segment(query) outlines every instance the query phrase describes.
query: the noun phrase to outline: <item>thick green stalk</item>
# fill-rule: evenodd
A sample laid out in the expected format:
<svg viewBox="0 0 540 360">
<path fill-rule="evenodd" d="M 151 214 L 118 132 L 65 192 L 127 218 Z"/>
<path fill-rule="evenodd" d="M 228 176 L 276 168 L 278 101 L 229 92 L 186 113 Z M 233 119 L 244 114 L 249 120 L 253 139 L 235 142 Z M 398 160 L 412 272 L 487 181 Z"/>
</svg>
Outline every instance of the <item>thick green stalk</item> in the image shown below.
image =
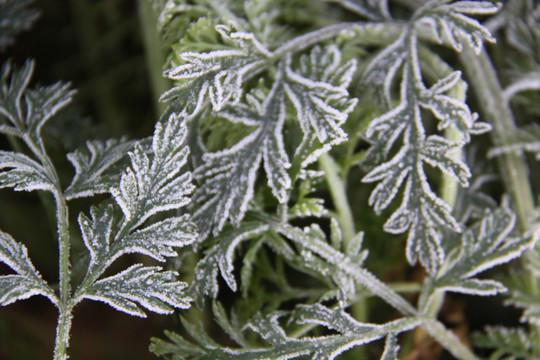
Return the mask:
<svg viewBox="0 0 540 360">
<path fill-rule="evenodd" d="M 324 173 L 325 178 L 327 183 L 336 209 L 338 222 L 339 222 L 342 232 L 345 247 L 356 234 L 353 215 L 348 202 L 346 191 L 346 186 L 340 177 L 338 168 L 331 156 L 326 153 L 319 156 L 319 164 Z"/>
<path fill-rule="evenodd" d="M 471 83 L 473 83 L 479 104 L 485 120 L 489 122 L 493 128 L 491 135 L 494 145 L 498 147 L 512 145 L 512 135 L 517 130 L 511 110 L 503 95 L 503 90 L 497 78 L 496 72 L 485 51 L 477 55 L 469 47 L 464 47 L 461 58 Z M 511 195 L 518 218 L 519 226 L 525 230 L 534 211 L 533 195 L 528 178 L 527 166 L 523 156 L 516 153 L 504 153 L 499 159 L 500 172 L 507 190 Z"/>
<path fill-rule="evenodd" d="M 325 175 L 326 180 L 336 209 L 338 221 L 342 230 L 343 244 L 346 248 L 348 243 L 352 240 L 356 233 L 353 215 L 349 205 L 346 190 L 346 185 L 339 175 L 339 171 L 332 157 L 328 153 L 323 153 L 319 158 L 319 164 Z M 366 323 L 368 310 L 365 298 L 361 296 L 351 307 L 352 315 L 358 320 Z M 355 358 L 364 358 L 365 355 L 362 347 L 353 349 Z"/>
<path fill-rule="evenodd" d="M 512 145 L 512 136 L 517 130 L 511 109 L 503 90 L 497 78 L 496 72 L 486 52 L 476 55 L 467 46 L 463 51 L 461 57 L 471 82 L 475 84 L 474 88 L 477 93 L 478 101 L 486 120 L 490 122 L 493 128 L 491 134 L 494 145 L 498 147 Z M 511 152 L 503 154 L 498 158 L 501 175 L 507 190 L 511 195 L 521 230 L 526 231 L 529 227 L 531 218 L 534 214 L 535 205 L 528 174 L 527 167 L 524 156 L 518 153 Z M 539 287 L 538 280 L 533 272 L 529 272 L 529 280 L 533 289 L 537 292 Z M 538 342 L 540 340 L 540 330 L 539 326 L 534 326 Z M 524 261 L 527 262 L 527 256 Z"/>
<path fill-rule="evenodd" d="M 151 88 L 154 99 L 154 104 L 156 111 L 156 117 L 159 118 L 159 116 L 165 109 L 166 105 L 158 101 L 161 94 L 168 90 L 170 85 L 168 81 L 163 75 L 162 69 L 165 62 L 165 56 L 163 48 L 161 46 L 161 40 L 157 28 L 157 17 L 150 0 L 138 0 L 138 6 L 139 20 L 140 20 L 142 35 L 145 51 L 145 55 L 151 84 Z"/>
</svg>

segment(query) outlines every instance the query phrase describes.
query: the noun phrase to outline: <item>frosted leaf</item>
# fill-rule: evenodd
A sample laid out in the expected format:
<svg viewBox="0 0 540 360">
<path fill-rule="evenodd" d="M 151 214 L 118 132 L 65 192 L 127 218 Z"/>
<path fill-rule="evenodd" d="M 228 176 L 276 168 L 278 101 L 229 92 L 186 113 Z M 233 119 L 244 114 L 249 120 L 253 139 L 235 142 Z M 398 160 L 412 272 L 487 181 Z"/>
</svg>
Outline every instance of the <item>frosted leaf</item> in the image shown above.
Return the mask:
<svg viewBox="0 0 540 360">
<path fill-rule="evenodd" d="M 107 267 L 119 257 L 128 253 L 138 253 L 146 255 L 163 262 L 166 257 L 173 257 L 178 255 L 174 248 L 183 247 L 195 241 L 196 233 L 194 225 L 190 222 L 188 216 L 173 217 L 157 222 L 119 238 L 115 235 L 113 230 L 115 221 L 114 215 L 114 209 L 111 204 L 103 203 L 98 206 L 91 208 L 91 219 L 81 213 L 78 220 L 84 243 L 90 254 L 89 273 L 96 277 L 102 274 Z"/>
<path fill-rule="evenodd" d="M 189 150 L 182 146 L 186 133 L 184 122 L 184 114 L 172 113 L 166 123 L 158 123 L 154 133 L 152 145 L 154 157 L 150 160 L 141 145 L 137 144 L 134 151 L 130 152 L 131 166 L 122 174 L 119 187 L 114 187 L 109 190 L 122 210 L 126 219 L 124 225 L 134 229 L 151 216 L 159 212 L 181 208 L 190 202 L 189 196 L 195 187 L 191 183 L 191 174 L 187 172 L 180 174 L 182 168 L 186 163 Z"/>
<path fill-rule="evenodd" d="M 32 191 L 36 190 L 55 191 L 55 180 L 51 179 L 42 165 L 23 154 L 6 151 L 0 151 L 0 188 L 7 187 L 12 187 L 18 191 Z"/>
<path fill-rule="evenodd" d="M 4 263 L 16 273 L 15 275 L 0 275 L 0 305 L 3 306 L 13 303 L 19 300 L 23 300 L 36 295 L 42 295 L 48 298 L 55 304 L 57 303 L 57 298 L 54 292 L 42 278 L 29 259 L 27 249 L 24 245 L 17 242 L 8 234 L 4 232 L 0 232 L 0 263 Z"/>
<path fill-rule="evenodd" d="M 269 225 L 258 223 L 249 223 L 247 222 L 242 224 L 240 228 L 228 234 L 224 234 L 218 238 L 219 240 L 206 254 L 198 263 L 195 270 L 195 278 L 191 286 L 190 290 L 198 299 L 202 299 L 207 295 L 213 298 L 217 296 L 219 288 L 218 285 L 218 275 L 221 275 L 231 290 L 237 291 L 237 284 L 233 273 L 234 267 L 233 263 L 234 259 L 234 252 L 236 248 L 241 242 L 261 236 L 265 232 L 269 230 Z"/>
<path fill-rule="evenodd" d="M 374 324 L 361 323 L 356 320 L 350 315 L 340 308 L 336 309 L 332 309 L 320 304 L 316 304 L 312 305 L 297 305 L 291 315 L 297 324 L 316 324 L 324 326 L 329 329 L 335 330 L 342 334 L 356 334 L 360 335 L 365 332 L 375 329 L 378 326 Z"/>
<path fill-rule="evenodd" d="M 524 151 L 533 153 L 538 161 L 540 158 L 540 126 L 534 124 L 522 129 L 516 129 L 514 133 L 510 134 L 511 138 L 509 145 L 492 148 L 488 153 L 488 157 L 492 157 L 499 156 L 506 153 L 512 153 L 523 154 Z"/>
<path fill-rule="evenodd" d="M 107 193 L 111 187 L 117 185 L 120 178 L 119 163 L 125 158 L 127 153 L 134 150 L 136 141 L 131 141 L 110 139 L 106 141 L 100 141 L 96 140 L 86 142 L 87 149 L 79 149 L 74 152 L 67 155 L 68 160 L 71 162 L 75 169 L 75 175 L 70 185 L 65 191 L 65 195 L 68 200 L 71 199 L 95 195 L 96 194 Z"/>
<path fill-rule="evenodd" d="M 327 0 L 325 1 L 337 3 L 346 9 L 359 15 L 363 16 L 372 21 L 377 21 L 386 20 L 390 19 L 390 14 L 388 8 L 387 0 Z"/>
<path fill-rule="evenodd" d="M 534 359 L 533 348 L 533 343 L 536 342 L 532 333 L 528 333 L 522 328 L 508 328 L 501 326 L 486 326 L 483 333 L 477 332 L 473 333 L 473 341 L 475 346 L 482 348 L 496 349 L 497 357 L 492 356 L 493 360 L 506 359 L 523 359 L 532 360 Z"/>
<path fill-rule="evenodd" d="M 4 0 L 0 2 L 0 50 L 3 50 L 14 42 L 14 38 L 18 35 L 19 32 L 29 29 L 35 21 L 39 15 L 39 12 L 35 9 L 29 7 L 33 0 Z"/>
<path fill-rule="evenodd" d="M 21 69 L 12 71 L 12 66 L 9 61 L 2 66 L 1 73 L 0 104 L 0 114 L 7 118 L 11 124 L 0 125 L 0 133 L 21 137 L 34 153 L 40 153 L 41 149 L 35 147 L 44 148 L 40 133 L 43 125 L 70 102 L 75 91 L 69 89 L 69 84 L 57 83 L 47 87 L 40 87 L 30 90 L 28 86 L 34 69 L 34 61 L 27 61 Z"/>
<path fill-rule="evenodd" d="M 455 86 L 460 79 L 460 75 L 457 71 L 439 81 L 429 89 L 424 86 L 416 53 L 416 37 L 412 33 L 405 49 L 406 56 L 403 66 L 399 105 L 371 121 L 365 133 L 366 139 L 373 144 L 365 156 L 364 164 L 370 171 L 361 181 L 366 182 L 379 182 L 370 195 L 369 202 L 378 214 L 388 207 L 403 188 L 402 203 L 383 226 L 386 231 L 396 234 L 409 231 L 406 252 L 408 261 L 413 264 L 419 259 L 432 275 L 436 274 L 445 256 L 444 250 L 441 245 L 441 228 L 447 228 L 460 233 L 460 226 L 451 214 L 452 208 L 433 192 L 427 178 L 424 168 L 426 164 L 439 169 L 444 173 L 454 178 L 463 186 L 468 186 L 470 171 L 464 162 L 452 156 L 452 152 L 462 147 L 470 138 L 470 134 L 479 133 L 486 129 L 476 123 L 476 116 L 472 115 L 467 105 L 443 94 Z M 443 129 L 451 125 L 462 134 L 463 141 L 457 143 L 436 135 L 427 136 L 423 123 L 421 108 L 428 108 L 441 121 L 439 128 Z M 386 159 L 399 138 L 403 143 L 391 160 Z"/>
<path fill-rule="evenodd" d="M 203 185 L 195 192 L 194 201 L 202 205 L 195 213 L 194 217 L 200 226 L 203 236 L 209 232 L 213 226 L 214 236 L 221 231 L 228 219 L 236 226 L 241 221 L 253 196 L 256 174 L 262 162 L 268 179 L 268 184 L 274 195 L 280 203 L 285 203 L 288 198 L 288 191 L 293 184 L 287 171 L 290 166 L 288 157 L 285 151 L 282 130 L 286 113 L 283 93 L 280 88 L 281 84 L 278 80 L 262 103 L 253 95 L 248 95 L 249 105 L 239 104 L 233 108 L 227 108 L 219 115 L 232 122 L 248 124 L 256 127 L 254 131 L 230 148 L 212 153 L 208 153 L 203 156 L 204 163 L 194 172 L 196 180 L 200 181 Z"/>
<path fill-rule="evenodd" d="M 177 55 L 184 63 L 174 68 L 165 71 L 164 75 L 172 80 L 179 81 L 179 85 L 174 87 L 162 95 L 162 101 L 168 101 L 176 98 L 180 100 L 192 114 L 197 113 L 203 105 L 206 99 L 210 100 L 215 111 L 221 110 L 227 104 L 234 104 L 238 103 L 243 92 L 242 86 L 245 77 L 264 68 L 272 54 L 250 33 L 234 31 L 234 25 L 217 25 L 216 29 L 220 34 L 224 42 L 231 45 L 231 49 L 223 50 L 216 50 L 206 53 L 184 52 Z"/>
<path fill-rule="evenodd" d="M 184 309 L 189 307 L 191 299 L 182 290 L 188 285 L 177 280 L 177 273 L 173 271 L 162 271 L 162 267 L 146 267 L 141 264 L 136 264 L 113 276 L 102 279 L 87 287 L 85 292 L 78 300 L 85 298 L 106 303 L 116 309 L 135 316 L 146 317 L 146 313 L 139 307 L 141 306 L 152 312 L 163 314 L 168 314 L 173 312 L 175 308 Z"/>
<path fill-rule="evenodd" d="M 449 1 L 443 0 L 439 0 L 428 4 L 419 17 L 421 22 L 424 22 L 430 25 L 439 40 L 445 37 L 456 51 L 461 51 L 464 40 L 472 47 L 477 54 L 481 51 L 483 45 L 483 41 L 496 42 L 496 40 L 491 34 L 489 30 L 479 22 L 466 15 L 486 15 L 493 14 L 499 10 L 499 6 L 490 1 L 459 1 L 449 4 L 445 4 Z"/>
<path fill-rule="evenodd" d="M 397 71 L 403 63 L 407 55 L 406 33 L 404 32 L 395 42 L 388 46 L 382 51 L 372 60 L 370 62 L 364 72 L 362 82 L 367 84 L 370 88 L 375 89 L 378 101 L 388 107 L 392 104 L 391 93 L 391 87 Z"/>
<path fill-rule="evenodd" d="M 478 295 L 493 295 L 507 290 L 500 282 L 490 280 L 472 278 L 479 273 L 501 264 L 506 263 L 518 257 L 526 250 L 534 246 L 540 234 L 536 233 L 532 236 L 514 238 L 509 236 L 515 224 L 515 216 L 508 207 L 504 206 L 494 211 L 486 210 L 483 218 L 477 225 L 463 233 L 460 245 L 449 254 L 435 280 L 435 287 L 445 290 Z"/>
<path fill-rule="evenodd" d="M 479 134 L 490 130 L 490 124 L 484 123 L 476 122 L 477 114 L 471 112 L 467 104 L 443 94 L 454 87 L 461 80 L 461 72 L 455 71 L 445 78 L 441 79 L 428 90 L 424 88 L 421 89 L 419 99 L 419 105 L 424 108 L 429 109 L 435 116 L 439 120 L 438 129 L 442 130 L 451 126 L 459 132 L 465 142 L 469 142 L 471 134 Z"/>
<path fill-rule="evenodd" d="M 303 231 L 295 227 L 287 225 L 280 225 L 275 227 L 279 234 L 296 243 L 302 248 L 307 250 L 319 257 L 332 267 L 330 270 L 335 277 L 351 277 L 357 283 L 362 285 L 375 295 L 383 299 L 389 304 L 393 306 L 404 314 L 415 314 L 416 311 L 408 302 L 377 279 L 369 272 L 356 263 L 354 258 L 349 258 L 342 252 L 337 250 L 326 241 L 314 236 L 310 236 L 310 231 Z M 364 255 L 360 251 L 360 258 Z"/>
<path fill-rule="evenodd" d="M 356 104 L 356 99 L 349 99 L 347 88 L 351 81 L 356 68 L 356 62 L 352 60 L 345 64 L 341 65 L 341 54 L 336 46 L 331 45 L 323 48 L 317 46 L 313 48 L 309 55 L 303 55 L 300 59 L 299 69 L 295 71 L 291 67 L 291 57 L 287 59 L 285 69 L 286 77 L 284 87 L 286 94 L 295 107 L 300 125 L 304 133 L 308 133 L 308 128 L 312 128 L 321 144 L 335 145 L 346 140 L 348 135 L 340 128 Z"/>
<path fill-rule="evenodd" d="M 469 185 L 468 179 L 472 176 L 469 169 L 465 163 L 451 155 L 451 153 L 456 146 L 456 144 L 442 137 L 435 135 L 431 135 L 426 141 L 420 151 L 421 160 L 429 164 L 434 167 L 438 167 L 443 172 L 459 181 L 461 185 L 465 187 Z"/>
</svg>

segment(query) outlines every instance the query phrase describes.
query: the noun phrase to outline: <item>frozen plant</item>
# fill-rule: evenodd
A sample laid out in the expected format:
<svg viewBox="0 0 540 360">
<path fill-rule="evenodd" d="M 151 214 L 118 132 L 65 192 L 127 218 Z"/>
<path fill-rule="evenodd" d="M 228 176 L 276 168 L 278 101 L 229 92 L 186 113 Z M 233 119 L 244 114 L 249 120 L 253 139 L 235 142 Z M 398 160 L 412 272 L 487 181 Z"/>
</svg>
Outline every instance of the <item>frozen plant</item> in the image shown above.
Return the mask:
<svg viewBox="0 0 540 360">
<path fill-rule="evenodd" d="M 145 310 L 168 314 L 180 308 L 181 327 L 166 332 L 167 340 L 154 338 L 149 350 L 165 359 L 379 359 L 383 360 L 448 357 L 461 359 L 540 358 L 540 257 L 535 247 L 539 234 L 534 178 L 538 165 L 527 153 L 539 154 L 538 93 L 540 86 L 540 7 L 532 0 L 493 1 L 407 0 L 139 0 L 147 26 L 156 27 L 167 53 L 164 63 L 149 63 L 155 89 L 160 88 L 163 111 L 151 139 L 88 141 L 87 146 L 67 155 L 76 172 L 70 185 L 63 187 L 46 147 L 41 127 L 70 102 L 74 92 L 64 83 L 31 88 L 32 60 L 17 70 L 9 61 L 2 67 L 0 100 L 1 130 L 16 151 L 0 151 L 0 185 L 18 190 L 49 192 L 54 198 L 58 225 L 59 287 L 46 283 L 28 257 L 26 248 L 6 233 L 0 233 L 0 260 L 13 271 L 0 277 L 0 303 L 4 306 L 37 294 L 47 297 L 59 310 L 55 359 L 66 359 L 73 308 L 83 299 L 98 300 L 130 315 L 145 316 Z M 509 328 L 495 316 L 492 325 L 473 335 L 452 325 L 444 307 L 459 297 L 465 301 L 473 297 L 506 296 L 505 304 L 523 309 L 523 327 Z M 71 275 L 70 237 L 77 225 L 88 254 L 81 279 Z M 116 259 L 127 253 L 140 253 L 168 266 L 135 264 L 111 276 L 106 272 Z M 67 204 L 75 198 L 111 195 L 70 224 Z M 160 53 L 150 30 L 146 28 L 148 52 Z M 438 345 L 425 354 L 425 348 L 429 338 Z M 499 59 L 510 48 L 519 55 Z"/>
</svg>

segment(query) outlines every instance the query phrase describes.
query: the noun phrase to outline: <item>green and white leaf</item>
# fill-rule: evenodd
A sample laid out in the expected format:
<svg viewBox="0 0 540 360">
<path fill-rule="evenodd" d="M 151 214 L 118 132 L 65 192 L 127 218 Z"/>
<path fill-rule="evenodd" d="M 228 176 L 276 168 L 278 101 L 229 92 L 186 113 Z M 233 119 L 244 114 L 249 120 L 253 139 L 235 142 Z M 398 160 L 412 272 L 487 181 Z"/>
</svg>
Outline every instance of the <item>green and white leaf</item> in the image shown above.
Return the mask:
<svg viewBox="0 0 540 360">
<path fill-rule="evenodd" d="M 40 164 L 24 154 L 7 151 L 0 151 L 0 188 L 9 187 L 17 191 L 26 191 L 43 190 L 52 192 L 55 191 L 55 180 L 51 178 L 45 168 Z"/>
<path fill-rule="evenodd" d="M 246 77 L 263 69 L 268 64 L 268 59 L 272 57 L 272 53 L 267 49 L 250 33 L 235 31 L 235 24 L 229 25 L 217 25 L 216 30 L 221 35 L 222 39 L 232 49 L 222 50 L 216 50 L 206 53 L 184 52 L 177 55 L 184 63 L 165 71 L 164 75 L 171 80 L 177 81 L 178 85 L 162 95 L 162 101 L 177 99 L 186 107 L 191 114 L 197 113 L 209 98 L 214 110 L 218 111 L 228 104 L 238 104 L 243 93 L 243 83 Z"/>
<path fill-rule="evenodd" d="M 449 4 L 449 0 L 441 0 L 428 3 L 424 8 L 420 10 L 419 23 L 427 23 L 433 30 L 437 39 L 441 42 L 443 39 L 449 42 L 456 51 L 461 51 L 464 42 L 471 46 L 478 55 L 483 47 L 484 41 L 493 42 L 497 42 L 489 30 L 478 21 L 466 15 L 490 15 L 495 13 L 501 8 L 491 1 L 457 1 Z"/>
<path fill-rule="evenodd" d="M 190 203 L 189 196 L 194 189 L 191 180 L 191 173 L 187 172 L 181 174 L 182 168 L 186 163 L 189 150 L 182 146 L 186 136 L 186 131 L 184 121 L 186 115 L 173 113 L 166 123 L 159 122 L 156 126 L 152 142 L 153 157 L 151 161 L 141 145 L 137 144 L 134 151 L 130 152 L 131 166 L 122 174 L 119 187 L 114 187 L 109 190 L 124 214 L 125 218 L 123 226 L 132 229 L 136 228 L 151 216 L 159 212 L 178 209 Z"/>
<path fill-rule="evenodd" d="M 112 139 L 105 141 L 95 140 L 86 142 L 87 149 L 79 149 L 74 152 L 67 155 L 68 160 L 71 162 L 75 169 L 75 175 L 70 185 L 65 191 L 65 195 L 68 200 L 82 197 L 86 197 L 109 192 L 110 188 L 117 185 L 119 181 L 121 173 L 119 163 L 125 158 L 127 153 L 133 150 L 138 141 L 128 141 L 124 139 L 119 140 Z"/>
<path fill-rule="evenodd" d="M 106 303 L 116 309 L 135 316 L 147 317 L 141 307 L 153 312 L 163 314 L 171 314 L 175 308 L 184 309 L 189 308 L 191 299 L 182 291 L 188 284 L 177 280 L 178 273 L 171 271 L 163 271 L 159 266 L 147 267 L 140 264 L 136 264 L 113 276 L 101 279 L 85 289 L 85 293 L 78 298 L 79 301 L 85 298 Z"/>
<path fill-rule="evenodd" d="M 178 359 L 203 360 L 213 359 L 218 360 L 233 359 L 252 360 L 275 359 L 291 359 L 306 356 L 313 360 L 331 360 L 336 358 L 345 351 L 356 346 L 360 346 L 384 337 L 390 333 L 398 333 L 412 329 L 420 324 L 420 320 L 413 318 L 406 318 L 387 323 L 382 325 L 362 324 L 350 319 L 359 332 L 325 336 L 296 338 L 290 338 L 277 321 L 287 313 L 281 312 L 276 312 L 265 316 L 258 314 L 250 320 L 246 327 L 261 336 L 270 347 L 227 348 L 216 345 L 200 327 L 191 330 L 190 333 L 199 344 L 190 343 L 174 333 L 168 336 L 175 344 L 155 339 L 150 349 L 159 355 L 174 354 Z M 326 321 L 340 320 L 344 316 L 350 318 L 347 314 L 335 314 L 334 318 L 323 320 L 323 325 L 328 325 L 332 328 L 343 328 L 339 325 L 326 323 Z M 309 308 L 300 323 L 319 323 L 319 318 L 311 318 Z M 300 316 L 301 310 L 296 310 L 296 316 Z M 331 310 L 327 309 L 327 313 L 331 313 Z"/>
<path fill-rule="evenodd" d="M 33 73 L 35 65 L 34 61 L 27 61 L 21 69 L 13 70 L 10 62 L 5 63 L 1 68 L 0 112 L 11 124 L 0 124 L 0 132 L 20 137 L 24 140 L 34 153 L 40 153 L 44 147 L 40 134 L 42 126 L 70 102 L 75 91 L 69 89 L 69 84 L 58 83 L 45 87 L 40 87 L 33 89 L 27 88 Z"/>
<path fill-rule="evenodd" d="M 233 273 L 234 269 L 233 263 L 235 250 L 240 243 L 244 241 L 259 237 L 271 228 L 267 224 L 244 222 L 238 229 L 234 229 L 229 233 L 224 233 L 218 237 L 216 243 L 205 255 L 198 263 L 195 269 L 195 277 L 190 288 L 190 292 L 198 299 L 203 299 L 206 295 L 216 299 L 219 290 L 218 277 L 220 274 L 231 290 L 237 291 L 237 283 Z"/>
<path fill-rule="evenodd" d="M 285 110 L 284 95 L 281 89 L 281 84 L 278 80 L 263 102 L 251 94 L 246 97 L 249 105 L 239 104 L 232 108 L 226 109 L 219 115 L 234 123 L 241 123 L 256 127 L 255 130 L 231 148 L 213 153 L 206 153 L 203 157 L 204 163 L 194 171 L 195 179 L 201 182 L 202 186 L 195 192 L 194 201 L 203 205 L 194 213 L 194 218 L 200 226 L 203 235 L 209 232 L 212 225 L 215 236 L 221 231 L 227 220 L 237 226 L 244 216 L 253 195 L 257 171 L 263 162 L 269 185 L 275 197 L 282 203 L 286 202 L 291 185 L 291 180 L 286 170 L 290 165 L 284 146 L 282 130 L 286 114 Z"/>
<path fill-rule="evenodd" d="M 39 15 L 39 11 L 30 7 L 33 1 L 31 0 L 2 0 L 0 3 L 0 50 L 3 50 L 14 42 L 14 38 L 22 31 L 29 29 L 35 21 Z"/>
<path fill-rule="evenodd" d="M 0 276 L 0 306 L 6 306 L 19 300 L 23 300 L 36 295 L 42 295 L 50 299 L 56 305 L 58 300 L 54 292 L 43 279 L 30 260 L 27 249 L 24 245 L 17 242 L 8 234 L 0 231 L 0 263 L 4 263 L 13 270 L 16 274 Z"/>
<path fill-rule="evenodd" d="M 493 295 L 506 291 L 506 287 L 499 281 L 473 278 L 478 274 L 493 267 L 506 263 L 518 257 L 526 250 L 534 246 L 540 234 L 515 238 L 509 236 L 515 225 L 515 216 L 508 207 L 504 206 L 493 211 L 486 209 L 484 217 L 476 226 L 466 231 L 462 235 L 460 245 L 450 252 L 434 281 L 434 286 L 442 290 L 478 295 Z"/>
</svg>

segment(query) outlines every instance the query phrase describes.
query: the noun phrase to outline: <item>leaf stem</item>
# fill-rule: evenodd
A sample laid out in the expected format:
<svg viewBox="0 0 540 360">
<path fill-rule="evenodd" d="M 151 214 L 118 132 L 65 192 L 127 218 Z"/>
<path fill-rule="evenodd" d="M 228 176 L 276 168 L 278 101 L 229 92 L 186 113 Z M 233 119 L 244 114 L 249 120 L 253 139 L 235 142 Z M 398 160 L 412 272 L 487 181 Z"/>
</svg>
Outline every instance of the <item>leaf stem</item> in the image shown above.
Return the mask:
<svg viewBox="0 0 540 360">
<path fill-rule="evenodd" d="M 152 91 L 154 99 L 154 104 L 157 117 L 165 110 L 166 105 L 160 102 L 159 99 L 162 93 L 169 89 L 169 82 L 162 74 L 162 68 L 165 61 L 165 56 L 161 44 L 160 37 L 158 33 L 156 24 L 157 18 L 151 3 L 147 0 L 138 0 L 138 9 L 139 19 L 142 29 L 143 40 L 145 53 Z"/>
<path fill-rule="evenodd" d="M 354 31 L 355 41 L 360 41 L 365 45 L 378 45 L 391 43 L 404 31 L 405 23 L 393 22 L 395 23 L 357 22 L 341 23 L 324 27 L 297 37 L 284 44 L 276 49 L 273 54 L 275 58 L 280 58 L 289 53 L 303 50 L 343 33 L 350 31 Z"/>
<path fill-rule="evenodd" d="M 319 164 L 324 173 L 337 213 L 339 222 L 343 235 L 343 241 L 345 247 L 356 234 L 354 220 L 351 209 L 349 205 L 346 193 L 346 186 L 339 176 L 339 171 L 336 164 L 331 156 L 324 152 L 319 158 Z"/>
<path fill-rule="evenodd" d="M 485 51 L 477 56 L 469 47 L 464 47 L 461 59 L 471 83 L 475 84 L 474 88 L 477 93 L 478 102 L 486 120 L 489 120 L 493 128 L 491 135 L 494 145 L 499 147 L 511 145 L 512 137 L 516 130 L 514 119 L 508 103 L 504 99 L 503 90 L 497 78 L 496 72 Z M 507 189 L 510 193 L 514 202 L 519 224 L 522 230 L 526 229 L 534 210 L 533 195 L 529 181 L 526 163 L 522 155 L 514 153 L 504 153 L 499 159 L 500 172 Z"/>
</svg>

